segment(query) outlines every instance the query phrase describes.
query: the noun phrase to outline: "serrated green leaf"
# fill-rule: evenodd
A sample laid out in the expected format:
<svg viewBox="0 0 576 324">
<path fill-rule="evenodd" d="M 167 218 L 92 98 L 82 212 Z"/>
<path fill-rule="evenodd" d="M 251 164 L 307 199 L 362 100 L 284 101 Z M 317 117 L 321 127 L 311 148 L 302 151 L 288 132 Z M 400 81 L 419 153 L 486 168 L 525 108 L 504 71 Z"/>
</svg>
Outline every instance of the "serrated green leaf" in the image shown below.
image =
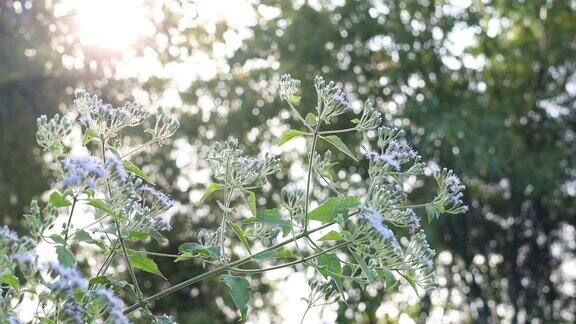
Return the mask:
<svg viewBox="0 0 576 324">
<path fill-rule="evenodd" d="M 71 204 L 60 192 L 56 191 L 51 194 L 49 198 L 48 203 L 53 206 L 59 208 L 70 206 Z"/>
<path fill-rule="evenodd" d="M 308 113 L 305 118 L 305 124 L 311 127 L 314 126 L 316 126 L 318 122 L 318 118 L 313 114 L 312 113 Z"/>
<path fill-rule="evenodd" d="M 20 285 L 18 278 L 11 274 L 2 274 L 4 275 L 0 275 L 0 283 L 4 283 L 12 287 L 14 289 L 19 291 Z"/>
<path fill-rule="evenodd" d="M 257 214 L 256 219 L 262 223 L 269 226 L 280 228 L 283 232 L 283 236 L 285 236 L 289 233 L 291 229 L 291 225 L 289 221 L 282 218 L 281 213 L 276 209 L 268 209 L 270 210 L 265 210 Z"/>
<path fill-rule="evenodd" d="M 292 129 L 283 133 L 279 138 L 277 142 L 278 145 L 282 145 L 287 142 L 293 139 L 294 138 L 302 136 L 306 136 L 308 133 L 302 131 L 296 130 L 292 130 Z"/>
<path fill-rule="evenodd" d="M 204 200 L 215 192 L 216 192 L 225 188 L 225 186 L 224 184 L 216 183 L 211 183 L 206 189 L 206 190 L 200 201 L 201 202 L 205 201 Z"/>
<path fill-rule="evenodd" d="M 83 143 L 84 146 L 94 139 L 97 138 L 97 133 L 91 128 L 87 128 L 84 134 L 82 139 Z"/>
<path fill-rule="evenodd" d="M 245 318 L 248 310 L 248 305 L 250 301 L 251 293 L 251 288 L 248 280 L 242 277 L 237 277 L 229 275 L 222 275 L 219 279 L 223 282 L 229 287 L 229 292 L 232 299 L 234 303 L 240 312 L 243 320 Z"/>
<path fill-rule="evenodd" d="M 156 263 L 151 259 L 147 257 L 144 253 L 132 250 L 128 250 L 128 256 L 131 263 L 133 267 L 159 276 L 166 280 L 166 279 L 160 271 Z"/>
<path fill-rule="evenodd" d="M 350 157 L 355 161 L 359 161 L 358 160 L 355 156 L 338 136 L 334 135 L 329 135 L 331 136 L 319 136 L 323 139 L 335 146 L 336 148 Z"/>
<path fill-rule="evenodd" d="M 308 214 L 308 220 L 314 220 L 324 222 L 330 222 L 334 221 L 337 217 L 346 213 L 350 209 L 359 206 L 359 199 L 356 197 L 347 197 L 343 198 L 335 197 L 330 197 L 319 206 Z"/>
<path fill-rule="evenodd" d="M 231 227 L 241 242 L 250 254 L 251 254 L 251 248 L 249 243 L 242 228 L 242 227 L 237 224 L 232 222 L 228 222 L 228 223 Z"/>
<path fill-rule="evenodd" d="M 65 266 L 70 267 L 71 267 L 75 266 L 76 262 L 74 255 L 63 245 L 57 245 L 56 250 L 58 257 L 59 262 Z"/>
<path fill-rule="evenodd" d="M 127 171 L 141 178 L 147 182 L 151 183 L 149 184 L 154 184 L 150 178 L 146 173 L 133 163 L 129 160 L 123 160 L 123 165 L 126 171 Z"/>
<path fill-rule="evenodd" d="M 333 230 L 324 235 L 318 240 L 323 241 L 337 241 L 342 240 L 344 239 L 341 234 Z"/>
</svg>

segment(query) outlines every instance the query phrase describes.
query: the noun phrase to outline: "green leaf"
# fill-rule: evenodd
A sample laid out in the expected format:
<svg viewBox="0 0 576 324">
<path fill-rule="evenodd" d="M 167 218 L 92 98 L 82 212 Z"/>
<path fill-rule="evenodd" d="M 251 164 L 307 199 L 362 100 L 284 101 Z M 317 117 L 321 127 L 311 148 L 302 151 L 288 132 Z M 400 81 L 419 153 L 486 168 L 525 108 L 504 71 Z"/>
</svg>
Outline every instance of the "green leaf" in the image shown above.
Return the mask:
<svg viewBox="0 0 576 324">
<path fill-rule="evenodd" d="M 205 246 L 201 244 L 194 242 L 188 242 L 190 243 L 185 243 L 180 246 L 178 250 L 181 255 L 174 261 L 177 262 L 187 260 L 194 257 L 210 258 L 215 259 L 220 259 L 220 251 L 219 247 L 215 246 Z"/>
<path fill-rule="evenodd" d="M 254 260 L 261 262 L 264 261 L 274 258 L 277 259 L 295 259 L 296 257 L 293 252 L 287 249 L 283 248 L 279 249 L 277 249 L 271 250 L 257 254 L 253 255 Z"/>
<path fill-rule="evenodd" d="M 256 219 L 262 223 L 269 226 L 281 228 L 284 237 L 285 236 L 290 233 L 291 227 L 290 221 L 282 219 L 281 213 L 276 209 L 268 209 L 270 210 L 265 210 L 257 214 Z"/>
<path fill-rule="evenodd" d="M 4 275 L 0 275 L 0 282 L 6 283 L 14 289 L 19 291 L 20 285 L 18 278 L 11 274 L 2 274 Z"/>
<path fill-rule="evenodd" d="M 114 212 L 108 205 L 105 200 L 99 199 L 91 199 L 87 204 L 96 208 L 114 217 L 116 216 Z"/>
<path fill-rule="evenodd" d="M 242 277 L 237 277 L 229 275 L 222 275 L 219 279 L 223 282 L 229 287 L 229 291 L 233 301 L 236 306 L 240 312 L 243 320 L 246 316 L 251 295 L 251 288 L 248 280 Z"/>
<path fill-rule="evenodd" d="M 133 163 L 129 160 L 123 160 L 123 165 L 126 171 L 136 175 L 137 176 L 150 183 L 150 184 L 154 184 L 150 178 L 146 173 Z"/>
<path fill-rule="evenodd" d="M 91 286 L 98 285 L 104 285 L 110 283 L 110 279 L 106 276 L 102 275 L 90 279 L 89 281 L 89 285 Z"/>
<path fill-rule="evenodd" d="M 144 241 L 149 237 L 149 233 L 144 231 L 138 231 L 132 230 L 128 232 L 128 238 L 129 240 L 138 241 Z"/>
<path fill-rule="evenodd" d="M 87 144 L 94 139 L 97 139 L 97 133 L 91 128 L 87 128 L 85 133 L 84 133 L 82 141 L 83 141 L 83 145 L 85 145 Z"/>
<path fill-rule="evenodd" d="M 78 242 L 82 242 L 95 245 L 102 249 L 102 250 L 107 251 L 107 247 L 106 246 L 101 240 L 95 239 L 87 232 L 84 230 L 78 230 L 74 236 L 74 240 Z"/>
<path fill-rule="evenodd" d="M 63 245 L 66 245 L 66 241 L 59 235 L 57 234 L 53 234 L 49 236 L 55 243 Z"/>
<path fill-rule="evenodd" d="M 296 130 L 292 130 L 292 129 L 283 133 L 280 137 L 277 142 L 278 145 L 282 145 L 287 142 L 293 139 L 294 138 L 307 135 L 308 133 L 302 131 Z"/>
<path fill-rule="evenodd" d="M 415 280 L 412 276 L 412 275 L 407 273 L 405 274 L 398 272 L 410 285 L 413 289 L 418 297 L 420 297 L 418 290 L 416 281 Z"/>
<path fill-rule="evenodd" d="M 292 103 L 298 104 L 300 102 L 301 96 L 294 95 L 290 95 L 292 96 L 288 97 L 288 100 Z"/>
<path fill-rule="evenodd" d="M 76 262 L 74 255 L 63 245 L 58 245 L 56 249 L 56 250 L 58 257 L 59 262 L 64 265 L 68 267 L 72 267 L 75 266 Z"/>
<path fill-rule="evenodd" d="M 326 278 L 330 276 L 336 278 L 342 274 L 342 270 L 341 266 L 340 261 L 337 256 L 333 253 L 326 253 L 321 255 L 316 258 L 318 267 L 318 271 Z"/>
<path fill-rule="evenodd" d="M 166 280 L 166 279 L 160 271 L 156 263 L 151 259 L 147 257 L 144 253 L 132 250 L 128 250 L 128 256 L 133 267 L 159 276 Z"/>
<path fill-rule="evenodd" d="M 374 283 L 376 280 L 375 275 L 372 270 L 368 266 L 368 265 L 365 261 L 360 249 L 357 249 L 355 253 L 351 248 L 350 250 L 351 252 L 363 271 L 367 278 L 369 282 L 370 283 Z"/>
<path fill-rule="evenodd" d="M 245 201 L 251 211 L 253 216 L 255 216 L 257 215 L 256 196 L 254 192 L 252 191 L 245 191 Z"/>
<path fill-rule="evenodd" d="M 333 230 L 331 231 L 319 239 L 321 241 L 333 241 L 331 240 L 337 241 L 342 240 L 344 239 L 341 234 Z"/>
<path fill-rule="evenodd" d="M 339 137 L 335 135 L 331 135 L 329 136 L 319 136 L 323 139 L 327 141 L 336 147 L 336 148 L 350 157 L 355 161 L 358 161 L 354 154 L 353 154 Z"/>
<path fill-rule="evenodd" d="M 323 222 L 332 222 L 339 216 L 346 213 L 350 209 L 359 206 L 359 199 L 356 197 L 347 197 L 343 198 L 335 197 L 330 197 L 319 206 L 308 214 L 308 220 L 315 220 Z"/>
<path fill-rule="evenodd" d="M 380 277 L 385 279 L 387 289 L 391 288 L 397 281 L 397 280 L 393 273 L 389 269 L 385 268 L 382 268 L 384 269 L 378 271 L 378 273 Z"/>
<path fill-rule="evenodd" d="M 232 222 L 228 222 L 228 223 L 234 231 L 237 236 L 241 242 L 250 254 L 251 254 L 251 249 L 250 244 L 247 239 L 243 230 L 242 227 L 237 224 Z"/>
<path fill-rule="evenodd" d="M 426 204 L 425 208 L 428 220 L 428 221 L 430 224 L 433 220 L 438 219 L 438 215 L 439 215 L 437 208 L 432 204 Z"/>
<path fill-rule="evenodd" d="M 305 118 L 305 124 L 308 126 L 313 127 L 311 126 L 316 126 L 318 122 L 318 118 L 313 114 L 312 113 L 308 113 Z"/>
<path fill-rule="evenodd" d="M 50 195 L 48 203 L 53 206 L 58 208 L 70 206 L 71 204 L 60 192 L 56 191 Z"/>
<path fill-rule="evenodd" d="M 213 193 L 222 189 L 224 189 L 225 185 L 224 184 L 216 183 L 211 183 L 207 188 L 205 192 L 200 201 L 201 202 L 202 202 Z"/>
</svg>

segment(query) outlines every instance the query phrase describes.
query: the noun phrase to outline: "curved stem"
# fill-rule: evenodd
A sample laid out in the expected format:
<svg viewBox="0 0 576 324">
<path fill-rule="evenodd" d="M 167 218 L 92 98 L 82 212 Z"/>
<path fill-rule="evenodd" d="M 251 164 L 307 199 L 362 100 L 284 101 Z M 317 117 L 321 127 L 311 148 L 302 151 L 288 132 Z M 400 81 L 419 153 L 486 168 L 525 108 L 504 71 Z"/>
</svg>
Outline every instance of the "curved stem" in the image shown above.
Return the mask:
<svg viewBox="0 0 576 324">
<path fill-rule="evenodd" d="M 145 305 L 160 298 L 164 297 L 198 282 L 216 275 L 222 274 L 235 267 L 246 263 L 250 261 L 255 257 L 262 254 L 281 247 L 302 238 L 306 237 L 311 234 L 333 225 L 337 223 L 331 222 L 322 225 L 312 230 L 303 232 L 294 237 L 276 244 L 266 249 L 254 254 L 235 261 L 206 272 L 182 282 L 142 300 L 125 309 L 123 314 L 128 314 Z"/>
</svg>

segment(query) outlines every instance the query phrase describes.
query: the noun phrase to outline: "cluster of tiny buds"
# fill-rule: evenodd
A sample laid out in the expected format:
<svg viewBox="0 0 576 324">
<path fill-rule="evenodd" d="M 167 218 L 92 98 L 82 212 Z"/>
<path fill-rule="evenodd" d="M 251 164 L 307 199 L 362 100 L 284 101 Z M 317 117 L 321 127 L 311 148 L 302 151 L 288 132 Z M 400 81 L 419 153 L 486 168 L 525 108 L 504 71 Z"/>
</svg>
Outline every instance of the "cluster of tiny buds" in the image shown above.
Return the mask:
<svg viewBox="0 0 576 324">
<path fill-rule="evenodd" d="M 164 141 L 174 135 L 180 125 L 179 120 L 173 116 L 166 114 L 162 108 L 159 108 L 156 117 L 156 122 L 154 128 L 147 130 L 160 145 L 162 145 Z"/>
<path fill-rule="evenodd" d="M 125 315 L 123 314 L 123 310 L 124 304 L 111 290 L 104 288 L 98 288 L 95 292 L 96 295 L 104 301 L 105 301 L 108 306 L 108 308 L 110 319 L 114 324 L 128 324 L 129 322 Z"/>
<path fill-rule="evenodd" d="M 126 181 L 128 177 L 128 175 L 121 160 L 117 157 L 114 155 L 109 155 L 107 161 L 107 165 L 109 172 L 109 174 L 114 174 L 118 179 L 122 183 Z"/>
<path fill-rule="evenodd" d="M 356 130 L 364 132 L 378 128 L 382 122 L 382 114 L 376 110 L 375 105 L 375 100 L 372 98 L 370 98 L 365 101 L 363 108 L 363 111 L 360 119 L 354 119 L 353 122 L 356 123 Z"/>
<path fill-rule="evenodd" d="M 19 238 L 17 234 L 14 230 L 12 230 L 5 225 L 4 226 L 0 228 L 0 241 L 15 242 L 16 242 L 20 239 Z"/>
<path fill-rule="evenodd" d="M 326 83 L 322 76 L 316 76 L 314 81 L 317 94 L 322 104 L 321 105 L 318 117 L 326 123 L 329 123 L 331 118 L 352 110 L 345 93 L 337 84 L 332 81 Z"/>
<path fill-rule="evenodd" d="M 36 135 L 37 143 L 46 150 L 53 152 L 62 151 L 62 140 L 71 132 L 71 120 L 65 116 L 61 118 L 57 113 L 50 121 L 45 115 L 43 115 L 37 119 L 37 125 L 38 129 Z"/>
<path fill-rule="evenodd" d="M 281 98 L 291 102 L 298 101 L 294 99 L 297 92 L 298 93 L 301 84 L 300 80 L 293 79 L 290 74 L 283 74 L 280 78 L 280 80 L 277 85 L 278 93 Z"/>
<path fill-rule="evenodd" d="M 91 96 L 83 91 L 77 92 L 77 97 L 74 102 L 74 106 L 79 115 L 79 120 L 82 125 L 90 128 L 96 133 L 98 137 L 107 138 L 116 135 L 123 127 L 133 127 L 138 125 L 148 116 L 148 112 L 141 106 L 135 103 L 127 102 L 124 106 L 116 108 L 109 104 L 105 104 L 95 96 Z"/>
<path fill-rule="evenodd" d="M 75 187 L 83 189 L 85 187 L 91 189 L 95 189 L 97 185 L 98 180 L 107 176 L 106 168 L 94 157 L 90 155 L 83 155 L 79 156 L 67 158 L 63 161 L 65 173 L 63 181 L 63 187 L 68 188 Z"/>
<path fill-rule="evenodd" d="M 287 187 L 282 188 L 281 193 L 282 202 L 286 208 L 292 211 L 298 210 L 301 207 L 300 204 L 304 196 L 304 190 L 290 186 L 285 186 Z"/>
<path fill-rule="evenodd" d="M 54 262 L 50 264 L 50 269 L 57 278 L 52 284 L 52 288 L 61 291 L 65 291 L 69 292 L 75 289 L 85 289 L 86 283 L 84 279 L 77 269 L 71 267 L 67 267 Z"/>
<path fill-rule="evenodd" d="M 458 214 L 466 212 L 469 208 L 462 201 L 463 194 L 462 192 L 465 188 L 458 176 L 451 170 L 445 168 L 438 172 L 435 176 L 440 188 L 440 192 L 436 200 L 442 204 L 445 212 L 453 214 Z"/>
<path fill-rule="evenodd" d="M 391 242 L 394 245 L 398 245 L 397 240 L 394 234 L 390 228 L 384 224 L 384 220 L 381 214 L 377 211 L 373 209 L 369 208 L 361 208 L 359 216 L 366 221 L 379 236 L 382 240 Z"/>
</svg>

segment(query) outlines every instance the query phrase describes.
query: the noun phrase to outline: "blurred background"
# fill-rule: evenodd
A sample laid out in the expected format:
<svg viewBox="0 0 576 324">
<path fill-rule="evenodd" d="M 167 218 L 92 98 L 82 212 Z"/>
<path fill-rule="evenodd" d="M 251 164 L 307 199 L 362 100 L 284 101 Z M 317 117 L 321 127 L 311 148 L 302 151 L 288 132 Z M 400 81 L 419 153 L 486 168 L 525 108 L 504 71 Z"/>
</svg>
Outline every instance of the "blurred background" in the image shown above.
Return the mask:
<svg viewBox="0 0 576 324">
<path fill-rule="evenodd" d="M 0 222 L 22 229 L 22 215 L 32 197 L 44 197 L 52 176 L 35 141 L 36 117 L 66 111 L 71 104 L 75 89 L 84 88 L 116 104 L 131 98 L 154 109 L 160 105 L 181 117 L 181 129 L 171 144 L 151 149 L 132 158 L 179 202 L 169 245 L 149 247 L 156 251 L 173 253 L 182 242 L 195 241 L 200 227 L 216 227 L 215 206 L 197 203 L 210 179 L 201 158 L 212 141 L 237 136 L 251 154 L 263 150 L 283 154 L 286 166 L 297 158 L 299 142 L 279 149 L 273 145 L 276 137 L 294 123 L 284 105 L 275 99 L 272 83 L 283 72 L 303 80 L 304 96 L 300 107 L 313 107 L 312 79 L 317 73 L 343 84 L 356 107 L 369 96 L 374 96 L 388 123 L 406 128 L 412 141 L 424 158 L 455 170 L 467 184 L 466 202 L 472 209 L 464 216 L 441 218 L 439 223 L 425 228 L 438 254 L 438 289 L 420 299 L 408 288 L 384 294 L 378 286 L 352 291 L 348 304 L 341 303 L 315 310 L 307 322 L 370 323 L 459 322 L 575 322 L 576 307 L 576 205 L 576 0 L 518 1 L 490 0 L 331 1 L 209 0 L 186 1 L 94 0 L 1 0 L 0 7 Z M 298 268 L 251 279 L 254 291 L 249 322 L 293 322 L 304 312 L 305 278 Z M 180 323 L 234 322 L 238 319 L 225 290 L 215 278 L 160 300 L 151 307 L 154 312 L 173 314 Z M 173 284 L 204 271 L 201 264 L 192 262 L 173 264 L 171 259 L 157 259 L 160 268 Z M 271 191 L 297 175 L 286 171 L 261 193 L 260 206 L 272 204 L 279 198 Z M 169 285 L 140 273 L 147 294 Z M 340 178 L 365 172 L 342 157 Z M 424 184 L 413 193 L 424 198 L 432 194 Z M 343 139 L 352 146 L 359 139 L 350 135 Z M 344 119 L 336 127 L 348 127 Z"/>
</svg>

